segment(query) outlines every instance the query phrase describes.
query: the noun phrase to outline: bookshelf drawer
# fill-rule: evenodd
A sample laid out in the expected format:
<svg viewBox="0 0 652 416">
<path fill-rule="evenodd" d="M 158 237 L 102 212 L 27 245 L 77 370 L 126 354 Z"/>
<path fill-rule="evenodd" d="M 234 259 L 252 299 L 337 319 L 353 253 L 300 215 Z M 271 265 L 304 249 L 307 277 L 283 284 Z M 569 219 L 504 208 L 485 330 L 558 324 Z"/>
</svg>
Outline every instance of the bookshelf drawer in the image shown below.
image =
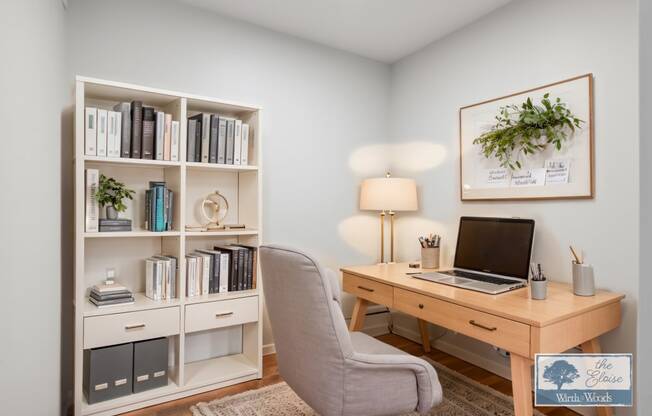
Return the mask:
<svg viewBox="0 0 652 416">
<path fill-rule="evenodd" d="M 454 331 L 526 357 L 529 356 L 530 336 L 530 329 L 528 325 L 476 310 L 406 290 L 395 288 L 394 293 L 394 308 L 408 314 Z"/>
<path fill-rule="evenodd" d="M 343 287 L 344 291 L 375 303 L 389 307 L 393 307 L 393 290 L 392 286 L 368 279 L 345 273 L 343 275 Z"/>
<path fill-rule="evenodd" d="M 185 306 L 185 333 L 243 324 L 258 321 L 258 296 L 253 296 L 237 299 L 216 301 L 190 305 Z"/>
<path fill-rule="evenodd" d="M 175 307 L 115 314 L 84 318 L 84 349 L 99 347 L 179 334 L 180 326 L 180 307 Z"/>
</svg>

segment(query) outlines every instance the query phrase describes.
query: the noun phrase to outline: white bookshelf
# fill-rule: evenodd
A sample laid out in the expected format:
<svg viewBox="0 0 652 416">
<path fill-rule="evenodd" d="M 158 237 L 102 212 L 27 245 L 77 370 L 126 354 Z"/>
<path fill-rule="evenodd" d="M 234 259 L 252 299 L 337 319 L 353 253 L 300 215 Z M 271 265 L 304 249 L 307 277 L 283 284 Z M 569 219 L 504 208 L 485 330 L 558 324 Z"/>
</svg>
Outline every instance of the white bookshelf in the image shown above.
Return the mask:
<svg viewBox="0 0 652 416">
<path fill-rule="evenodd" d="M 239 243 L 258 246 L 262 239 L 262 200 L 260 107 L 201 96 L 117 82 L 77 76 L 76 81 L 75 136 L 75 377 L 74 387 L 75 415 L 112 415 L 262 377 L 262 306 L 261 279 L 257 278 L 257 288 L 251 290 L 189 297 L 185 296 L 185 254 L 200 248 L 210 248 L 217 244 Z M 116 103 L 140 100 L 143 104 L 172 114 L 172 119 L 180 122 L 180 161 L 168 161 L 86 156 L 84 152 L 84 109 L 88 106 L 111 109 Z M 168 386 L 88 405 L 82 390 L 84 349 L 152 338 L 166 335 L 169 340 L 169 381 Z M 186 162 L 186 118 L 199 112 L 205 112 L 239 118 L 250 125 L 249 166 Z M 123 182 L 136 193 L 122 217 L 132 218 L 132 232 L 85 233 L 85 172 L 86 168 L 94 168 Z M 179 261 L 177 299 L 157 301 L 145 297 L 144 258 L 161 253 L 175 255 Z M 175 192 L 173 230 L 164 232 L 147 231 L 143 228 L 145 195 L 149 181 L 164 181 Z M 225 223 L 245 224 L 246 228 L 205 232 L 184 230 L 186 225 L 201 224 L 198 206 L 205 195 L 216 190 L 227 198 L 230 206 Z M 98 309 L 88 301 L 89 287 L 103 280 L 107 268 L 116 268 L 117 280 L 135 293 L 135 304 Z M 224 304 L 234 308 L 237 312 L 227 321 L 204 319 L 203 311 L 222 311 Z M 121 323 L 135 318 L 151 323 L 143 333 L 123 333 Z M 201 341 L 207 337 L 229 344 L 227 349 L 207 352 Z M 191 333 L 186 314 L 197 318 L 206 329 Z M 237 314 L 243 308 L 248 320 L 237 324 Z"/>
</svg>

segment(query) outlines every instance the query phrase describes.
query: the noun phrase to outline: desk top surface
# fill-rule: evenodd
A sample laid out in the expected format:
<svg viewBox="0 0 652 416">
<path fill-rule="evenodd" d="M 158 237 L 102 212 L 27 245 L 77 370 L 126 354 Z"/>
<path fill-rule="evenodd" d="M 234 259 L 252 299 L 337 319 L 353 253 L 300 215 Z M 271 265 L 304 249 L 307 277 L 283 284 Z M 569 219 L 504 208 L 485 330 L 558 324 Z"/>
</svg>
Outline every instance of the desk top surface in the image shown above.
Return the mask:
<svg viewBox="0 0 652 416">
<path fill-rule="evenodd" d="M 355 275 L 471 308 L 526 324 L 541 327 L 570 318 L 621 300 L 626 295 L 597 289 L 595 296 L 584 297 L 574 295 L 570 284 L 548 281 L 547 300 L 534 300 L 530 298 L 529 288 L 523 288 L 496 295 L 487 294 L 414 278 L 405 273 L 410 272 L 433 272 L 433 268 L 428 270 L 409 268 L 406 263 L 342 267 L 341 272 Z"/>
</svg>

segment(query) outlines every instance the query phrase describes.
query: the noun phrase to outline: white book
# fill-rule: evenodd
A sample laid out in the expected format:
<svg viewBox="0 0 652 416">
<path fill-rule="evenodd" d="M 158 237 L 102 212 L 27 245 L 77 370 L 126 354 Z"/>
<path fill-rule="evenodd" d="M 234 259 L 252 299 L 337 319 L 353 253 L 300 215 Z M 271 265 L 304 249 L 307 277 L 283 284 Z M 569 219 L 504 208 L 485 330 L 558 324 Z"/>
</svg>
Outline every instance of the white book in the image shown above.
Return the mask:
<svg viewBox="0 0 652 416">
<path fill-rule="evenodd" d="M 249 165 L 248 159 L 249 141 L 249 125 L 245 123 L 242 124 L 242 129 L 241 133 L 242 139 L 240 163 L 242 165 Z"/>
<path fill-rule="evenodd" d="M 155 260 L 150 258 L 145 260 L 145 276 L 146 282 L 145 295 L 149 298 L 153 298 L 153 290 L 155 274 Z"/>
<path fill-rule="evenodd" d="M 115 150 L 116 134 L 116 116 L 117 112 L 109 111 L 107 113 L 107 156 L 111 158 L 120 156 L 115 154 L 114 155 Z"/>
<path fill-rule="evenodd" d="M 201 295 L 201 283 L 205 272 L 204 271 L 205 262 L 202 256 L 197 255 L 197 266 L 195 272 L 194 287 L 193 292 L 197 295 Z"/>
<path fill-rule="evenodd" d="M 202 264 L 201 277 L 199 287 L 199 293 L 203 295 L 209 293 L 209 282 L 211 271 L 211 256 L 204 253 L 198 252 L 194 253 L 202 258 Z"/>
<path fill-rule="evenodd" d="M 86 203 L 85 212 L 85 232 L 98 232 L 99 206 L 96 197 L 99 185 L 99 170 L 95 169 L 86 169 L 86 174 L 85 205 Z"/>
<path fill-rule="evenodd" d="M 180 125 L 179 121 L 172 121 L 171 126 L 171 161 L 179 161 L 179 147 L 180 129 Z"/>
<path fill-rule="evenodd" d="M 97 114 L 97 157 L 107 157 L 107 138 L 108 116 L 108 111 L 103 109 L 98 109 Z"/>
<path fill-rule="evenodd" d="M 233 165 L 240 165 L 241 163 L 242 135 L 241 137 L 242 129 L 242 121 L 235 119 L 234 142 L 234 146 Z"/>
<path fill-rule="evenodd" d="M 115 134 L 114 157 L 121 157 L 122 134 L 122 112 L 115 112 L 116 127 L 115 128 Z"/>
<path fill-rule="evenodd" d="M 206 113 L 202 113 L 202 125 L 201 148 L 201 163 L 209 163 L 210 143 L 210 132 L 211 128 L 210 123 L 210 114 Z"/>
<path fill-rule="evenodd" d="M 85 107 L 85 155 L 93 156 L 97 156 L 97 109 L 92 107 Z"/>
<path fill-rule="evenodd" d="M 197 264 L 197 258 L 191 254 L 186 257 L 187 270 L 186 277 L 186 295 L 189 297 L 195 296 L 194 290 L 195 288 L 195 271 Z"/>
<path fill-rule="evenodd" d="M 229 287 L 228 286 L 229 270 L 230 262 L 229 254 L 221 252 L 220 255 L 220 262 L 219 285 L 219 293 L 224 293 L 228 292 Z"/>
<path fill-rule="evenodd" d="M 156 111 L 155 134 L 155 143 L 154 147 L 155 149 L 154 160 L 164 160 L 164 143 L 165 121 L 165 113 L 160 111 Z"/>
</svg>

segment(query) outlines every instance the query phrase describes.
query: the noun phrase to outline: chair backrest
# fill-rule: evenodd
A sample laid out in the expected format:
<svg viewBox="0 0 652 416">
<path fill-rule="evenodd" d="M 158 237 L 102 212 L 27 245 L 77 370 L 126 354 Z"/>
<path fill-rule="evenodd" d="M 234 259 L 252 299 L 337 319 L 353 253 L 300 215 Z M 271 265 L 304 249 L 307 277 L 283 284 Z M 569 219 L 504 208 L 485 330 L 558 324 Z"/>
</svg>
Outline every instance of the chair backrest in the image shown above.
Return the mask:
<svg viewBox="0 0 652 416">
<path fill-rule="evenodd" d="M 272 328 L 280 374 L 299 396 L 320 414 L 341 414 L 344 398 L 344 358 L 353 354 L 351 340 L 339 304 L 334 298 L 330 283 L 325 270 L 312 257 L 295 249 L 274 245 L 262 245 L 259 250 L 265 300 Z"/>
</svg>

